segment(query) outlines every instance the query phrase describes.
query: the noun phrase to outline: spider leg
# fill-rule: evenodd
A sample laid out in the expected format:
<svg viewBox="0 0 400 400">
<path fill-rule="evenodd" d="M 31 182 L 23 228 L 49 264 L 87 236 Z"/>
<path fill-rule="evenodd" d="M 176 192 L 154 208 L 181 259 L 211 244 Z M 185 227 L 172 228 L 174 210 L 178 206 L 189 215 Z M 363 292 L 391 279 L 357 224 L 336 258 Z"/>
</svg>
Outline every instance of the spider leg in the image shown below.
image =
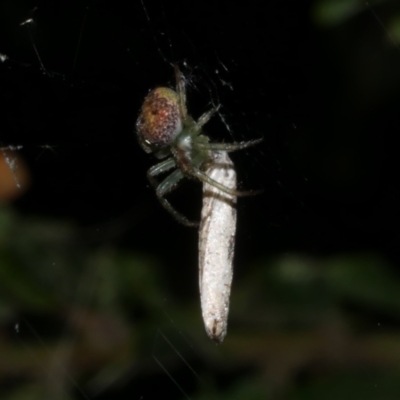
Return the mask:
<svg viewBox="0 0 400 400">
<path fill-rule="evenodd" d="M 189 174 L 194 176 L 204 183 L 207 183 L 217 188 L 223 192 L 237 197 L 252 196 L 256 194 L 260 193 L 260 191 L 238 191 L 234 189 L 232 189 L 222 184 L 211 178 L 206 174 L 200 170 L 196 168 L 189 170 Z"/>
<path fill-rule="evenodd" d="M 153 180 L 153 177 L 169 170 L 176 166 L 175 160 L 171 157 L 155 165 L 148 170 L 147 175 L 150 181 L 150 175 Z"/>
<path fill-rule="evenodd" d="M 160 183 L 155 177 L 160 174 L 169 170 L 176 166 L 175 160 L 172 158 L 168 158 L 168 159 L 161 162 L 157 164 L 150 168 L 147 172 L 147 176 L 148 180 L 153 188 L 157 190 L 160 184 Z"/>
<path fill-rule="evenodd" d="M 157 184 L 156 191 L 157 196 L 164 196 L 169 193 L 176 189 L 178 183 L 184 176 L 181 170 L 177 169 L 172 173 L 168 176 L 160 183 Z"/>
<path fill-rule="evenodd" d="M 208 111 L 202 114 L 196 123 L 196 127 L 197 131 L 200 131 L 203 125 L 204 126 L 218 110 L 220 106 L 220 105 L 214 107 Z"/>
<path fill-rule="evenodd" d="M 262 138 L 258 138 L 260 139 L 256 139 L 248 141 L 243 142 L 225 143 L 210 143 L 206 144 L 200 143 L 196 144 L 198 147 L 214 151 L 220 151 L 233 152 L 235 151 L 244 149 L 255 145 L 259 143 L 264 139 Z"/>
<path fill-rule="evenodd" d="M 164 196 L 176 188 L 178 183 L 183 177 L 182 171 L 178 169 L 171 174 L 160 183 L 155 179 L 155 176 L 170 169 L 175 165 L 175 161 L 173 159 L 169 159 L 151 168 L 147 173 L 148 179 L 151 184 L 156 190 L 156 194 L 159 201 L 164 208 L 171 213 L 176 220 L 186 226 L 198 226 L 198 223 L 190 221 L 184 216 L 174 209 L 168 200 L 166 200 Z M 165 164 L 161 167 L 160 164 Z"/>
<path fill-rule="evenodd" d="M 182 120 L 186 120 L 187 118 L 186 97 L 186 91 L 184 78 L 177 64 L 174 65 L 175 75 L 176 87 L 176 91 L 178 95 L 179 103 L 179 108 Z"/>
</svg>

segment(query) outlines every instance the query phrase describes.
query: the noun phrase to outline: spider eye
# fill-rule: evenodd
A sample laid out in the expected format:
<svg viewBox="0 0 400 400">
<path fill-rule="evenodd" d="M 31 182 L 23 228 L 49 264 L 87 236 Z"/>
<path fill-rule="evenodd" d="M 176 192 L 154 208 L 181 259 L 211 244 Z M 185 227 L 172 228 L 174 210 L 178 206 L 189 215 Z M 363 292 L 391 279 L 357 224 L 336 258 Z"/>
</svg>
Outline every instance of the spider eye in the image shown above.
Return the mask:
<svg viewBox="0 0 400 400">
<path fill-rule="evenodd" d="M 172 143 L 182 130 L 182 123 L 179 108 L 178 94 L 173 90 L 162 86 L 151 91 L 146 97 L 142 106 L 136 125 L 139 142 L 144 150 L 148 153 L 162 148 L 171 145 Z"/>
</svg>

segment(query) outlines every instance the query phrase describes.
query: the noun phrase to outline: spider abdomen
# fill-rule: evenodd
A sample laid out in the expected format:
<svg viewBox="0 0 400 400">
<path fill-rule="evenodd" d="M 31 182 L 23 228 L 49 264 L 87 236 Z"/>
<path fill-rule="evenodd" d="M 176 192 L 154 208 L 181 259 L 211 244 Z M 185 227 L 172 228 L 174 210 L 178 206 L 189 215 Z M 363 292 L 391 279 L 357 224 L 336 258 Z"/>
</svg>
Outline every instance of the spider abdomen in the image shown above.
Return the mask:
<svg viewBox="0 0 400 400">
<path fill-rule="evenodd" d="M 179 108 L 179 100 L 178 95 L 174 90 L 164 87 L 158 87 L 150 92 L 146 97 L 142 106 L 136 125 L 139 141 L 143 149 L 148 153 L 159 150 L 171 144 L 182 130 L 182 123 Z"/>
</svg>

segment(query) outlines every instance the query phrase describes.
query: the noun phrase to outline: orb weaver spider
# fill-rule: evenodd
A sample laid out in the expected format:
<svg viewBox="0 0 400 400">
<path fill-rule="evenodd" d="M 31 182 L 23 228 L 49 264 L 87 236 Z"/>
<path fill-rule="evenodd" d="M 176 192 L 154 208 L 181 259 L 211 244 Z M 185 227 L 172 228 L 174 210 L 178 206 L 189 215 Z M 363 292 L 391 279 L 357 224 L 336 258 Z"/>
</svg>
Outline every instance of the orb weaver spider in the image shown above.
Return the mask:
<svg viewBox="0 0 400 400">
<path fill-rule="evenodd" d="M 154 153 L 155 157 L 159 159 L 167 158 L 148 170 L 147 175 L 150 184 L 155 188 L 157 197 L 164 208 L 170 212 L 177 221 L 187 226 L 198 226 L 197 222 L 190 221 L 183 215 L 176 210 L 164 196 L 176 188 L 179 181 L 184 177 L 197 179 L 233 196 L 243 196 L 254 195 L 256 192 L 242 192 L 225 186 L 209 177 L 203 170 L 206 165 L 213 162 L 212 152 L 217 151 L 231 152 L 244 149 L 259 143 L 263 139 L 257 139 L 244 142 L 222 143 L 210 143 L 208 137 L 203 134 L 203 127 L 218 110 L 219 105 L 204 113 L 196 122 L 188 113 L 186 103 L 186 93 L 184 77 L 180 71 L 179 67 L 175 65 L 176 90 L 165 87 L 158 87 L 153 90 L 145 97 L 136 125 L 137 134 L 140 145 L 146 153 Z M 167 172 L 173 168 L 177 169 L 160 182 L 156 179 L 157 175 Z"/>
</svg>

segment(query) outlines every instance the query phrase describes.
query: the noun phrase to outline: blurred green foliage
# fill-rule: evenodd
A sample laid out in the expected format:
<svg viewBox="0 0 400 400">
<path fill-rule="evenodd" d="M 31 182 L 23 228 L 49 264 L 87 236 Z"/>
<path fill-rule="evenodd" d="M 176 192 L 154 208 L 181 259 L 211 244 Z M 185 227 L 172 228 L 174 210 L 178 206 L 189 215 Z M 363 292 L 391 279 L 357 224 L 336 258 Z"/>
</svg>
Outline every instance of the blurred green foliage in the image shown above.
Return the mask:
<svg viewBox="0 0 400 400">
<path fill-rule="evenodd" d="M 81 228 L 58 221 L 47 221 L 18 215 L 3 207 L 0 213 L 0 291 L 1 297 L 0 380 L 3 384 L 1 399 L 68 399 L 85 398 L 81 391 L 91 398 L 127 380 L 145 392 L 163 376 L 176 398 L 185 398 L 178 386 L 193 399 L 294 399 L 396 399 L 400 393 L 400 278 L 385 259 L 375 253 L 353 253 L 321 257 L 289 254 L 259 259 L 245 278 L 234 282 L 229 331 L 224 345 L 216 346 L 206 338 L 202 325 L 197 294 L 184 301 L 168 289 L 168 282 L 162 280 L 163 256 L 151 256 L 109 248 L 85 245 L 85 233 Z"/>
<path fill-rule="evenodd" d="M 365 7 L 365 3 L 361 0 L 321 0 L 315 2 L 314 10 L 313 11 L 316 22 L 322 25 L 331 26 L 342 23 L 353 17 L 358 13 L 363 11 Z"/>
</svg>

